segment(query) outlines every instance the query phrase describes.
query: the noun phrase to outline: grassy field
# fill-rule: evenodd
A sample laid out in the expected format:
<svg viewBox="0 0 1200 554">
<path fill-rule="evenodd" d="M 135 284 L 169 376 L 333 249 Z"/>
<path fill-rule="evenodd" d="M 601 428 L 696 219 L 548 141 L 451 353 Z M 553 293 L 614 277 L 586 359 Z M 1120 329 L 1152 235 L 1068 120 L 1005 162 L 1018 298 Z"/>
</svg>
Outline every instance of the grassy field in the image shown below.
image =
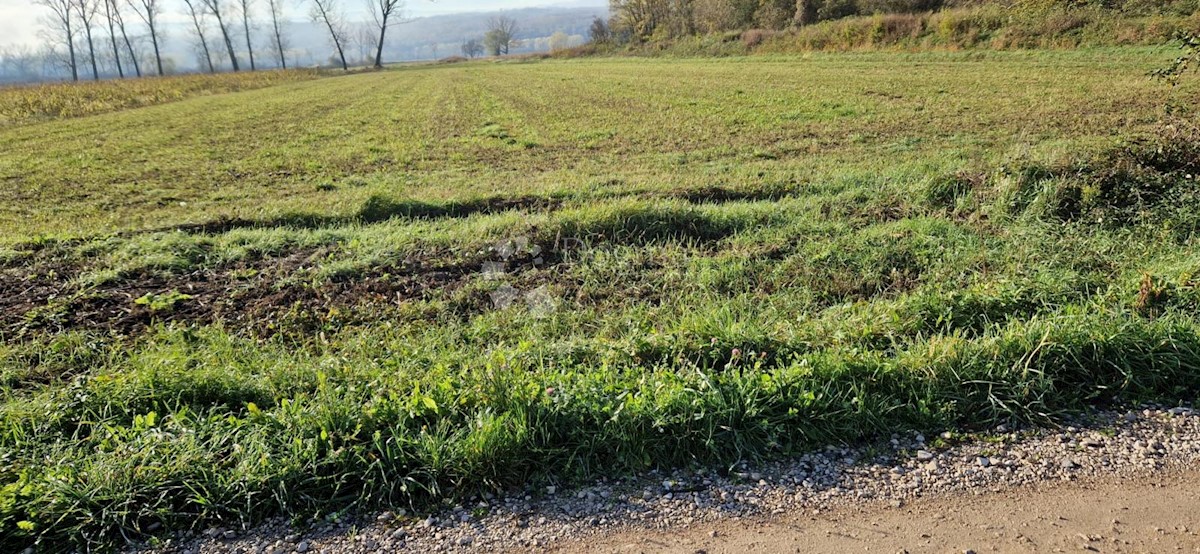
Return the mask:
<svg viewBox="0 0 1200 554">
<path fill-rule="evenodd" d="M 1194 240 L 1200 220 L 1200 135 L 1194 113 L 1167 115 L 1163 106 L 1194 104 L 1200 87 L 1193 77 L 1173 89 L 1146 76 L 1171 58 L 1166 50 L 1113 49 L 1084 51 L 821 55 L 703 60 L 609 59 L 430 66 L 298 82 L 86 117 L 0 127 L 0 546 L 101 546 L 170 529 L 248 522 L 276 513 L 323 515 L 383 503 L 412 506 L 527 483 L 556 482 L 653 466 L 726 463 L 915 429 L 972 428 L 1009 420 L 1044 422 L 1087 405 L 1143 398 L 1192 402 L 1200 388 L 1200 249 Z"/>
<path fill-rule="evenodd" d="M 197 96 L 226 93 L 266 87 L 283 83 L 313 79 L 321 76 L 323 72 L 312 70 L 274 70 L 227 74 L 198 74 L 158 77 L 154 76 L 128 80 L 109 80 L 93 82 L 31 84 L 0 89 L 0 127 L 86 116 L 171 102 Z"/>
</svg>

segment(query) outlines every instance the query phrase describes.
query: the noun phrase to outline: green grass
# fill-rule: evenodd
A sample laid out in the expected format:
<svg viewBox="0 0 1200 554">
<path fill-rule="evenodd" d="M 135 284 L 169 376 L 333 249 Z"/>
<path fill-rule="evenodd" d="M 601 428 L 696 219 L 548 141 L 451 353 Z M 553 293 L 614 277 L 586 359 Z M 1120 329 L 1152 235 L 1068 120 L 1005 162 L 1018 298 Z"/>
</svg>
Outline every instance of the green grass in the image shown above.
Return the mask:
<svg viewBox="0 0 1200 554">
<path fill-rule="evenodd" d="M 1008 420 L 1043 422 L 1089 405 L 1144 399 L 1191 402 L 1200 388 L 1200 253 L 1195 244 L 1200 141 L 1192 113 L 1164 120 L 1163 106 L 1198 94 L 1194 78 L 1172 89 L 1145 76 L 1170 58 L 1164 50 L 1112 49 L 1092 51 L 821 55 L 710 60 L 609 59 L 413 67 L 184 100 L 170 104 L 0 130 L 0 521 L 0 547 L 73 548 L 148 537 L 150 530 L 251 522 L 277 513 L 319 515 L 386 503 L 411 506 L 541 480 L 768 457 L 910 429 L 973 429 Z"/>
</svg>

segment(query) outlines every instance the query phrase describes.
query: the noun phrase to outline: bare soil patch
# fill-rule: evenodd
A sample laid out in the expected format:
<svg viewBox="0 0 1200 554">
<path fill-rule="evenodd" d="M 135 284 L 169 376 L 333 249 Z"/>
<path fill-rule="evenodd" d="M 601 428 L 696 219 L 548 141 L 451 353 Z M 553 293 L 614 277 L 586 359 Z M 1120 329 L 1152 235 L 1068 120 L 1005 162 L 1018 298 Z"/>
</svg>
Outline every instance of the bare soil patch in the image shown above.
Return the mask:
<svg viewBox="0 0 1200 554">
<path fill-rule="evenodd" d="M 28 266 L 0 270 L 0 335 L 19 336 L 33 332 L 60 332 L 82 329 L 132 335 L 158 323 L 221 324 L 265 337 L 282 332 L 316 332 L 329 322 L 352 323 L 358 313 L 373 313 L 402 306 L 407 302 L 450 293 L 484 272 L 485 257 L 460 258 L 442 252 L 416 258 L 398 259 L 349 276 L 319 277 L 312 273 L 327 249 L 304 249 L 282 257 L 260 259 L 182 273 L 143 271 L 90 288 L 73 283 L 83 267 L 67 262 L 36 262 Z M 513 258 L 508 264 L 518 272 L 536 267 L 527 260 Z M 480 294 L 476 304 L 461 307 L 468 311 L 485 309 L 488 298 Z M 559 260 L 542 260 L 542 264 L 558 264 Z"/>
</svg>

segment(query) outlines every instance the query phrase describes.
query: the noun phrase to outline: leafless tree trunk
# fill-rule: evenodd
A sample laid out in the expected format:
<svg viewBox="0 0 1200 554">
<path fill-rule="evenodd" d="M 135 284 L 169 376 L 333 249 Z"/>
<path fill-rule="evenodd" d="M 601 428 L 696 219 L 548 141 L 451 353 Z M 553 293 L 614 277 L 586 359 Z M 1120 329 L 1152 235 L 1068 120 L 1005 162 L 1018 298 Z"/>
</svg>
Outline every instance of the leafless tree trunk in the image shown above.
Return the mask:
<svg viewBox="0 0 1200 554">
<path fill-rule="evenodd" d="M 221 0 L 200 0 L 203 4 L 209 13 L 215 17 L 230 59 L 233 71 L 236 72 L 240 69 L 228 28 L 222 16 L 222 10 L 223 6 Z"/>
<path fill-rule="evenodd" d="M 121 61 L 121 57 L 116 34 L 116 20 L 115 5 L 113 0 L 102 0 L 104 7 L 104 13 L 110 37 L 110 41 L 119 78 L 124 78 L 124 70 Z"/>
<path fill-rule="evenodd" d="M 138 63 L 137 55 L 134 50 L 122 15 L 118 4 L 118 0 L 104 0 L 111 4 L 111 10 L 121 34 L 123 42 L 129 55 L 129 59 L 133 66 L 135 71 L 135 75 L 140 78 L 142 75 L 139 62 Z"/>
<path fill-rule="evenodd" d="M 274 47 L 279 57 L 281 68 L 286 69 L 286 49 L 282 35 L 280 19 L 282 10 L 282 4 L 283 0 L 267 0 L 270 8 L 272 21 L 274 41 Z"/>
<path fill-rule="evenodd" d="M 126 0 L 129 4 L 147 26 L 148 28 L 154 52 L 158 75 L 163 75 L 164 73 L 160 51 L 158 30 L 157 27 L 157 18 L 161 11 L 161 7 L 160 0 Z"/>
<path fill-rule="evenodd" d="M 243 26 L 249 61 L 251 71 L 256 70 L 251 38 L 250 11 L 252 0 L 239 0 L 243 22 Z"/>
<path fill-rule="evenodd" d="M 372 15 L 379 32 L 374 63 L 374 67 L 382 69 L 382 55 L 386 33 L 388 26 L 399 22 L 403 18 L 404 0 L 368 0 Z"/>
<path fill-rule="evenodd" d="M 99 9 L 99 0 L 74 0 L 75 10 L 79 13 L 88 46 L 89 56 L 94 80 L 99 81 L 99 76 L 92 30 L 94 21 Z"/>
<path fill-rule="evenodd" d="M 74 35 L 72 26 L 74 6 L 73 0 L 36 0 L 39 5 L 49 8 L 53 14 L 51 22 L 60 28 L 59 30 L 64 33 L 66 45 L 69 52 L 69 64 L 73 82 L 78 80 L 78 69 L 76 55 L 74 47 Z"/>
<path fill-rule="evenodd" d="M 203 53 L 208 69 L 210 73 L 215 73 L 216 71 L 208 45 L 208 42 L 204 32 L 204 21 L 205 13 L 202 6 L 198 3 L 203 0 L 182 0 L 187 8 Z"/>
<path fill-rule="evenodd" d="M 348 70 L 348 64 L 345 56 L 344 45 L 347 41 L 347 32 L 344 21 L 337 4 L 337 0 L 313 0 L 313 8 L 311 16 L 315 22 L 323 22 L 327 28 L 338 54 L 344 70 Z"/>
</svg>

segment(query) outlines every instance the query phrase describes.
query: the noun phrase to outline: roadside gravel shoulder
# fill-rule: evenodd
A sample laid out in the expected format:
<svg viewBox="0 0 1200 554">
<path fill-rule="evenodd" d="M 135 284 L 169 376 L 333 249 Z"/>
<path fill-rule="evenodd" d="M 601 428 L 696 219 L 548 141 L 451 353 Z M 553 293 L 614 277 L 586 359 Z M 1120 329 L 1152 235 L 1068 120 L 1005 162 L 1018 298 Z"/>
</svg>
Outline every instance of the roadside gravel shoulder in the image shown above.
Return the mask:
<svg viewBox="0 0 1200 554">
<path fill-rule="evenodd" d="M 783 462 L 754 466 L 742 464 L 729 470 L 699 469 L 666 473 L 654 472 L 620 480 L 600 480 L 588 486 L 567 490 L 551 485 L 499 497 L 485 496 L 463 505 L 449 506 L 435 514 L 384 513 L 355 521 L 314 521 L 304 530 L 294 529 L 281 519 L 250 530 L 210 529 L 204 533 L 179 537 L 154 549 L 163 553 L 335 554 L 369 552 L 576 551 L 602 544 L 617 550 L 632 537 L 653 536 L 695 541 L 697 530 L 709 533 L 740 529 L 761 534 L 760 525 L 803 518 L 826 520 L 864 509 L 900 512 L 921 501 L 1052 489 L 1053 484 L 1139 478 L 1148 484 L 1191 469 L 1200 459 L 1200 415 L 1188 408 L 1145 408 L 1134 411 L 1096 413 L 1062 428 L 1019 431 L 1001 427 L 985 434 L 925 436 L 917 434 L 898 435 L 883 443 L 858 447 L 833 446 Z"/>
<path fill-rule="evenodd" d="M 852 503 L 818 515 L 803 513 L 707 522 L 684 529 L 620 531 L 580 543 L 569 543 L 550 549 L 557 554 L 630 553 L 650 554 L 666 552 L 715 554 L 756 552 L 807 553 L 862 552 L 902 553 L 929 552 L 957 553 L 972 552 L 1093 552 L 1116 553 L 1199 552 L 1200 470 L 1172 468 L 1154 471 L 1140 477 L 1099 476 L 1094 478 L 1009 488 L 1000 493 L 988 491 L 977 494 L 938 494 L 916 499 L 899 508 L 871 502 Z"/>
</svg>

